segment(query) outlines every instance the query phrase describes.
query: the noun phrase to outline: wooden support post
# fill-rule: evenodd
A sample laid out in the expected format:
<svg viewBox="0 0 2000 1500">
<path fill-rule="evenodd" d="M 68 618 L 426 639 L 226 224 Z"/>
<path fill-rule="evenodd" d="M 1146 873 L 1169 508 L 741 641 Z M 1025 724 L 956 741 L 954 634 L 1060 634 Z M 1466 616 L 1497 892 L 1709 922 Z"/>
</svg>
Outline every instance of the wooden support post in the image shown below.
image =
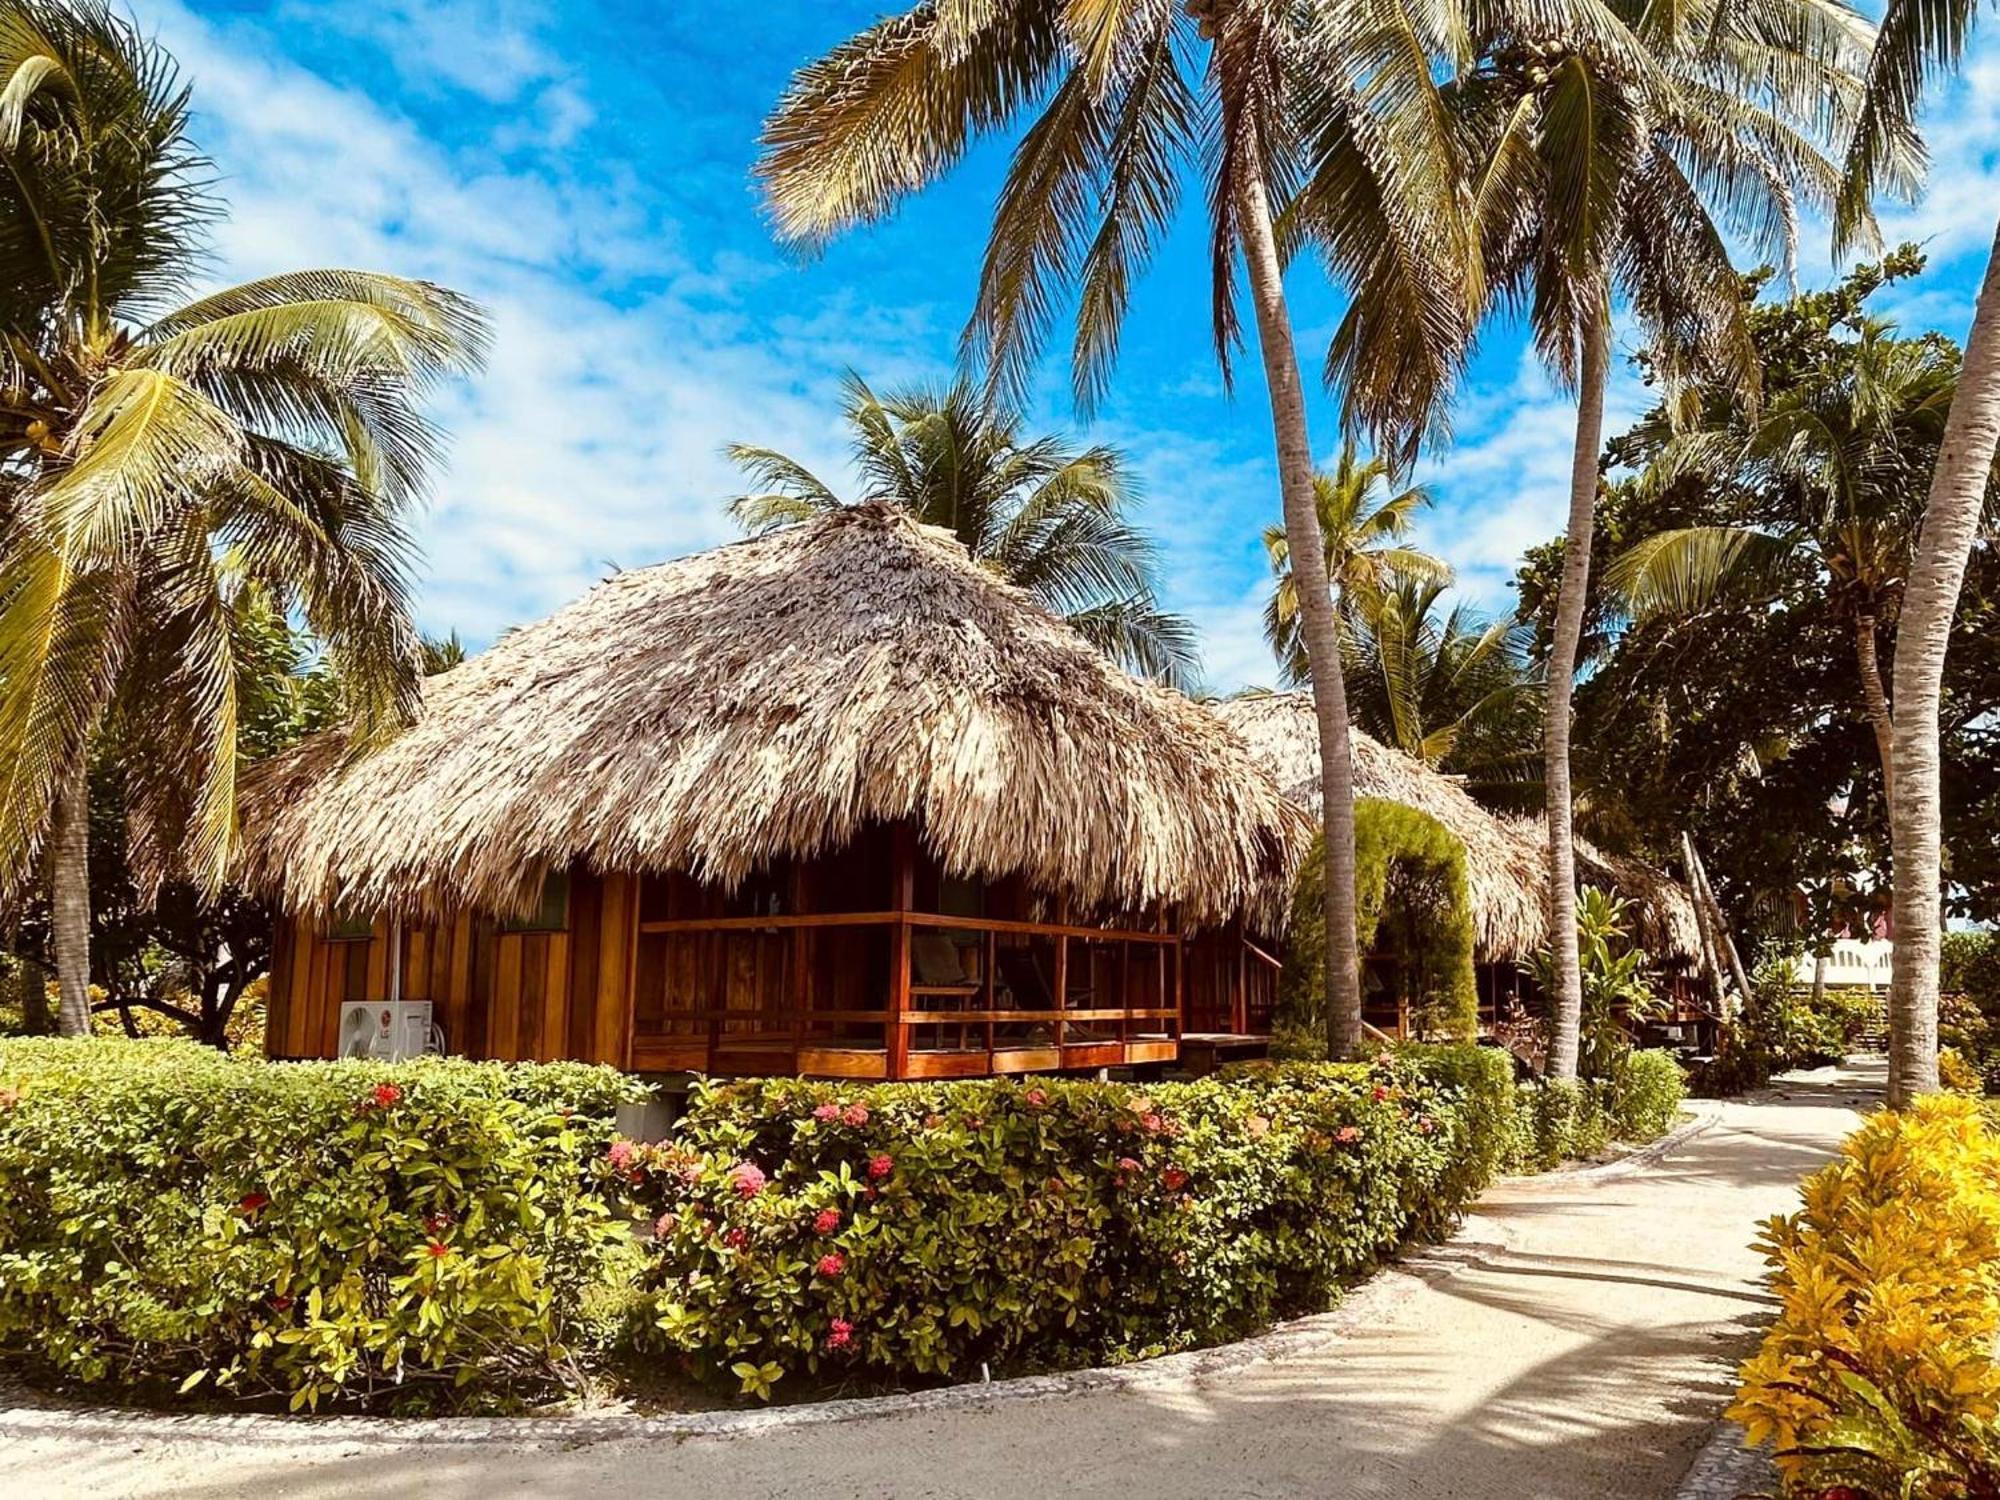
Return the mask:
<svg viewBox="0 0 2000 1500">
<path fill-rule="evenodd" d="M 1067 969 L 1068 961 L 1068 940 L 1066 932 L 1055 935 L 1053 995 L 1056 1008 L 1055 1031 L 1056 1045 L 1059 1051 L 1066 1042 L 1066 1014 L 1068 1007 Z M 1070 919 L 1069 897 L 1065 894 L 1058 898 L 1057 923 L 1065 927 Z"/>
<path fill-rule="evenodd" d="M 790 954 L 793 969 L 791 991 L 794 1011 L 791 1030 L 794 1068 L 806 1041 L 808 1012 L 810 1007 L 809 929 L 798 925 L 791 932 Z M 806 861 L 795 858 L 792 862 L 788 895 L 791 915 L 803 915 L 807 909 Z"/>
<path fill-rule="evenodd" d="M 891 1080 L 907 1077 L 909 1049 L 908 1012 L 910 1007 L 912 926 L 907 917 L 914 906 L 916 844 L 914 827 L 906 822 L 897 824 L 894 836 L 894 858 L 892 903 L 898 918 L 892 929 L 891 966 L 886 1028 L 886 1074 Z"/>
</svg>

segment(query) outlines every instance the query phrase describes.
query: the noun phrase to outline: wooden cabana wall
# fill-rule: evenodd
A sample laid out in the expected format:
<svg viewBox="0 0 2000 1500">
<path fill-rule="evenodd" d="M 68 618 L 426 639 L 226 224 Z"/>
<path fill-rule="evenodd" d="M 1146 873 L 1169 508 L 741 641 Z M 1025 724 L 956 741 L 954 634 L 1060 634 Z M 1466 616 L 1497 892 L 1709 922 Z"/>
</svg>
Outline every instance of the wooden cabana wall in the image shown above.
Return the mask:
<svg viewBox="0 0 2000 1500">
<path fill-rule="evenodd" d="M 432 1002 L 448 1053 L 506 1060 L 581 1059 L 647 1072 L 933 1078 L 1164 1063 L 1178 1058 L 1184 1000 L 1183 934 L 1164 905 L 1146 913 L 1084 912 L 1016 881 L 954 881 L 923 851 L 911 826 L 871 828 L 847 848 L 809 860 L 781 860 L 728 892 L 681 875 L 604 875 L 572 869 L 560 915 L 524 930 L 475 914 L 402 929 L 401 997 Z M 343 1000 L 388 1000 L 395 972 L 390 922 L 329 932 L 301 918 L 280 923 L 272 981 L 267 1050 L 283 1057 L 333 1056 Z"/>
</svg>

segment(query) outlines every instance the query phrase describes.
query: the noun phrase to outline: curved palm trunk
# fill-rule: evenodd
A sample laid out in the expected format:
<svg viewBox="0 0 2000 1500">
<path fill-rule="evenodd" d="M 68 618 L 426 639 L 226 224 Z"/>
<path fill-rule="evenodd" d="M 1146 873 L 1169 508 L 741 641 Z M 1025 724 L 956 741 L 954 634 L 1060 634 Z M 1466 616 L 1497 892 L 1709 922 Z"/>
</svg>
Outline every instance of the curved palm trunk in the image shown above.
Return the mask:
<svg viewBox="0 0 2000 1500">
<path fill-rule="evenodd" d="M 1894 791 L 1893 723 L 1889 704 L 1880 673 L 1876 618 L 1865 614 L 1857 617 L 1855 624 L 1855 645 L 1865 711 L 1876 740 L 1887 802 L 1893 807 Z"/>
<path fill-rule="evenodd" d="M 90 901 L 88 867 L 89 780 L 87 760 L 79 753 L 75 766 L 65 771 L 52 811 L 48 857 L 53 947 L 58 977 L 58 1028 L 62 1036 L 87 1036 L 91 1029 L 89 992 L 90 954 Z"/>
<path fill-rule="evenodd" d="M 1262 182 L 1247 172 L 1241 203 L 1242 235 L 1276 439 L 1284 525 L 1298 600 L 1299 622 L 1309 664 L 1318 728 L 1325 855 L 1326 1001 L 1329 1055 L 1339 1060 L 1360 1052 L 1362 1018 L 1356 933 L 1353 764 L 1336 616 L 1326 569 L 1324 543 L 1314 502 L 1313 467 L 1302 388 L 1267 197 Z"/>
<path fill-rule="evenodd" d="M 1939 734 L 1941 683 L 1951 627 L 2000 438 L 2000 232 L 1996 232 L 1931 485 L 1899 621 L 1893 665 L 1894 720 L 1893 759 L 1895 790 L 1891 803 L 1894 920 L 1892 977 L 1888 1009 L 1890 1061 L 1889 1103 L 1900 1108 L 1919 1094 L 1938 1090 L 1938 1004 L 1941 931 L 1941 788 Z"/>
<path fill-rule="evenodd" d="M 1553 976 L 1548 1075 L 1560 1080 L 1577 1077 L 1582 1007 L 1582 986 L 1578 948 L 1570 759 L 1571 700 L 1586 604 L 1608 356 L 1608 320 L 1601 310 L 1585 326 L 1580 354 L 1579 392 L 1563 570 L 1549 665 L 1544 727 L 1545 797 L 1548 831 L 1548 924 Z"/>
</svg>

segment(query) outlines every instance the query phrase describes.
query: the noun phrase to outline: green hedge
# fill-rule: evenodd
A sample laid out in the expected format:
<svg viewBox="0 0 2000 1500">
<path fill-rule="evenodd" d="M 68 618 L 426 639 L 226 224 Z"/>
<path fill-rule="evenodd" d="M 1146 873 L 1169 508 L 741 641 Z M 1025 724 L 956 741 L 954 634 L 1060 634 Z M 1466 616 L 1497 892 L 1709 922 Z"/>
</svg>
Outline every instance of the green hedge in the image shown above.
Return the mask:
<svg viewBox="0 0 2000 1500">
<path fill-rule="evenodd" d="M 838 1378 L 950 1378 L 1114 1361 L 1236 1337 L 1289 1313 L 1324 1306 L 1335 1288 L 1408 1240 L 1444 1235 L 1493 1175 L 1538 1154 L 1573 1155 L 1586 1133 L 1562 1090 L 1517 1089 L 1505 1054 L 1468 1045 L 1399 1047 L 1366 1064 L 1248 1064 L 1203 1081 L 1142 1087 L 1045 1078 L 862 1086 L 782 1079 L 701 1086 L 668 1142 L 643 1146 L 614 1137 L 611 1114 L 639 1088 L 616 1072 L 574 1065 L 263 1063 L 176 1042 L 0 1042 L 0 1347 L 77 1380 L 177 1392 L 286 1397 L 296 1406 L 484 1403 L 552 1394 L 617 1348 L 759 1396 Z M 1657 1068 L 1636 1059 L 1629 1079 L 1580 1093 L 1606 1122 L 1618 1110 L 1670 1119 Z"/>
<path fill-rule="evenodd" d="M 616 1163 L 657 1230 L 641 1346 L 682 1354 L 693 1372 L 762 1396 L 783 1380 L 831 1372 L 954 1377 L 1125 1359 L 1234 1337 L 1293 1310 L 1323 1306 L 1334 1287 L 1410 1237 L 1447 1227 L 1482 1183 L 1461 1165 L 1471 1137 L 1459 1095 L 1396 1057 L 1371 1065 L 1273 1070 L 1259 1077 L 1137 1087 L 1050 1079 L 859 1087 L 797 1080 L 742 1080 L 699 1089 L 670 1144 L 621 1150 Z"/>
<path fill-rule="evenodd" d="M 513 1066 L 459 1062 L 270 1064 L 175 1041 L 15 1041 L 0 1043 L 0 1343 L 79 1381 L 287 1396 L 296 1409 L 332 1399 L 362 1401 L 472 1385 L 533 1395 L 567 1382 L 590 1299 L 628 1238 L 595 1185 L 595 1166 L 611 1139 L 613 1108 L 636 1087 L 616 1072 L 577 1065 Z"/>
</svg>

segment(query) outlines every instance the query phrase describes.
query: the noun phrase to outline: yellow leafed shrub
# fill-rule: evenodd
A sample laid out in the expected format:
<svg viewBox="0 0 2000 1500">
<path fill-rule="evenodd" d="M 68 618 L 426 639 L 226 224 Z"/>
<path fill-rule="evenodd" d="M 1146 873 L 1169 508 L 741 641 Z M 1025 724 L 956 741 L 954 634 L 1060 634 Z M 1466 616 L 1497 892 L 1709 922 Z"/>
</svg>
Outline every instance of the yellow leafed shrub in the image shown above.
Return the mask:
<svg viewBox="0 0 2000 1500">
<path fill-rule="evenodd" d="M 1783 1309 L 1758 1353 L 1745 1363 L 1731 1416 L 1745 1425 L 1750 1442 L 1772 1441 L 1790 1494 L 1840 1493 L 1889 1500 L 1961 1500 L 2000 1495 L 2000 1452 L 1995 1423 L 2000 1407 L 2000 1366 L 1995 1363 L 1995 1340 L 2000 1331 L 2000 1141 L 1986 1129 L 1975 1100 L 1934 1095 L 1904 1114 L 1877 1113 L 1848 1139 L 1839 1158 L 1805 1182 L 1801 1211 L 1768 1221 L 1762 1239 Z"/>
</svg>

